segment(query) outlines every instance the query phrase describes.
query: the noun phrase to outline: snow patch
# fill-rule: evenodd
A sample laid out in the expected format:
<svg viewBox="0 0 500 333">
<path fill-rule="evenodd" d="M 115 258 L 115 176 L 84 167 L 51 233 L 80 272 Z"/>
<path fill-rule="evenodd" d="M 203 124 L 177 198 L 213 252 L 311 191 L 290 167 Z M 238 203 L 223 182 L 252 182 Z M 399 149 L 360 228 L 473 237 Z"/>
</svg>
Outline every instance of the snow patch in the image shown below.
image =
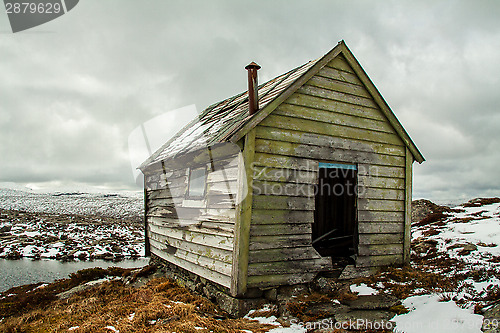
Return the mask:
<svg viewBox="0 0 500 333">
<path fill-rule="evenodd" d="M 463 309 L 457 306 L 454 301 L 439 302 L 440 295 L 429 295 L 413 296 L 408 298 L 403 301 L 403 305 L 411 310 L 409 313 L 401 315 L 395 316 L 391 321 L 396 323 L 395 332 L 406 333 L 437 332 L 444 333 L 448 332 L 459 333 L 481 333 L 481 329 L 483 317 L 473 313 L 473 309 Z"/>
<path fill-rule="evenodd" d="M 356 293 L 361 296 L 370 295 L 374 295 L 378 293 L 379 292 L 375 289 L 370 287 L 363 283 L 360 284 L 352 285 L 350 287 L 351 292 Z"/>
</svg>

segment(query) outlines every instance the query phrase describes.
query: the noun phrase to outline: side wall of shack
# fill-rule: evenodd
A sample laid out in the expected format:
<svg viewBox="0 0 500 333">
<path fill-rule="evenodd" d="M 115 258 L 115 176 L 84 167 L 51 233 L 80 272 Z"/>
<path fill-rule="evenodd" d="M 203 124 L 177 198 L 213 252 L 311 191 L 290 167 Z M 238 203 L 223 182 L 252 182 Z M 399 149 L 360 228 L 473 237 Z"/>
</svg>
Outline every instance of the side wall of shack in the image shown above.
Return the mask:
<svg viewBox="0 0 500 333">
<path fill-rule="evenodd" d="M 225 287 L 230 288 L 231 280 L 236 198 L 238 179 L 238 154 L 226 156 L 221 156 L 201 162 L 194 163 L 195 158 L 185 158 L 185 163 L 181 158 L 173 163 L 167 162 L 145 170 L 145 198 L 147 235 L 150 243 L 151 254 L 155 255 L 182 268 Z M 187 196 L 189 177 L 189 167 L 194 168 L 206 165 L 208 171 L 206 181 L 206 193 L 204 197 L 199 199 L 192 199 Z"/>
</svg>

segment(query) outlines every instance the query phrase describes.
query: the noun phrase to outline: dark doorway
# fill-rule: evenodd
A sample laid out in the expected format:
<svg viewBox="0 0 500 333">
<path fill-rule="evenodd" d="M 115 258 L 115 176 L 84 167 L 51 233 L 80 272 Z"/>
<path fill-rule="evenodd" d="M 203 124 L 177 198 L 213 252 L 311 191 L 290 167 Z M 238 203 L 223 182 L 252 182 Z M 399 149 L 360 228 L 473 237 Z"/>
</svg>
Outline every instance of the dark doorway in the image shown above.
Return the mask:
<svg viewBox="0 0 500 333">
<path fill-rule="evenodd" d="M 348 165 L 328 163 L 320 163 L 319 172 L 319 181 L 316 189 L 315 206 L 315 218 L 312 230 L 312 240 L 313 246 L 322 256 L 339 257 L 348 257 L 357 253 L 357 242 L 356 191 L 357 169 L 355 165 Z"/>
</svg>

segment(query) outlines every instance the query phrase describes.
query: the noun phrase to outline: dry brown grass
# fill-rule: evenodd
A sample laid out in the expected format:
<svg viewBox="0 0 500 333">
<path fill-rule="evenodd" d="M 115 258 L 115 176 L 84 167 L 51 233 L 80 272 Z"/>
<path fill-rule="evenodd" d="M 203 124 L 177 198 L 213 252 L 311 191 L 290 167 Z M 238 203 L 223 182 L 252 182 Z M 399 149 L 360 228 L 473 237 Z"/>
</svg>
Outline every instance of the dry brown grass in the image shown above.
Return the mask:
<svg viewBox="0 0 500 333">
<path fill-rule="evenodd" d="M 486 205 L 497 203 L 500 203 L 500 198 L 496 197 L 492 198 L 482 198 L 474 199 L 462 205 L 464 207 L 480 207 Z"/>
<path fill-rule="evenodd" d="M 440 211 L 438 212 L 432 213 L 420 221 L 414 224 L 414 225 L 418 226 L 422 226 L 438 222 L 440 222 L 449 217 L 450 215 L 444 212 Z"/>
<path fill-rule="evenodd" d="M 130 274 L 131 269 L 126 269 L 114 267 L 107 269 L 97 268 L 86 269 L 70 274 L 70 278 L 59 280 L 43 288 L 37 288 L 41 283 L 16 287 L 10 289 L 1 295 L 14 295 L 0 300 L 0 317 L 9 317 L 13 315 L 18 315 L 27 311 L 40 308 L 45 306 L 51 302 L 57 299 L 57 294 L 70 289 L 81 284 L 107 276 L 117 276 L 122 277 Z"/>
<path fill-rule="evenodd" d="M 70 327 L 79 327 L 71 332 L 77 333 L 98 332 L 108 333 L 113 332 L 106 326 L 113 326 L 121 333 L 140 332 L 239 332 L 243 329 L 255 332 L 264 332 L 275 326 L 262 325 L 257 322 L 244 319 L 230 319 L 212 303 L 205 299 L 192 293 L 174 282 L 164 278 L 151 280 L 146 286 L 138 288 L 123 285 L 122 281 L 112 281 L 106 282 L 76 294 L 65 300 L 52 300 L 43 307 L 27 311 L 18 315 L 13 315 L 2 322 L 2 332 L 67 332 Z"/>
<path fill-rule="evenodd" d="M 422 269 L 408 266 L 402 267 L 387 267 L 380 272 L 367 278 L 361 278 L 354 281 L 356 283 L 364 283 L 370 286 L 375 287 L 378 282 L 383 282 L 384 286 L 384 292 L 391 294 L 399 299 L 403 299 L 416 294 L 416 290 L 443 292 L 456 290 L 458 281 L 439 274 L 427 272 Z"/>
<path fill-rule="evenodd" d="M 279 316 L 278 308 L 276 305 L 270 306 L 269 305 L 264 308 L 260 309 L 259 309 L 255 311 L 248 315 L 248 317 L 252 318 L 263 317 L 268 318 L 272 316 L 280 317 Z"/>
</svg>

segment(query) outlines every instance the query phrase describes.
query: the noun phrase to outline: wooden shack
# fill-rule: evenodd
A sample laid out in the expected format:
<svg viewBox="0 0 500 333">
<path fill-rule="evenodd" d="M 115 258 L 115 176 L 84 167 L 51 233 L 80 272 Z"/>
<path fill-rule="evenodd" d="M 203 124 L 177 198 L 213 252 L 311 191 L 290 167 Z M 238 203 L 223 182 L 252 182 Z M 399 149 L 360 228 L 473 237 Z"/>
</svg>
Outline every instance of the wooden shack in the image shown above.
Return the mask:
<svg viewBox="0 0 500 333">
<path fill-rule="evenodd" d="M 409 263 L 412 178 L 413 161 L 423 162 L 424 158 L 390 108 L 345 43 L 341 41 L 328 54 L 257 86 L 257 64 L 248 65 L 250 95 L 245 92 L 210 106 L 140 166 L 145 176 L 145 205 L 147 249 L 150 254 L 214 283 L 234 297 L 246 297 L 248 291 L 309 282 L 320 272 L 331 269 L 333 260 L 349 258 L 357 268 Z"/>
</svg>

